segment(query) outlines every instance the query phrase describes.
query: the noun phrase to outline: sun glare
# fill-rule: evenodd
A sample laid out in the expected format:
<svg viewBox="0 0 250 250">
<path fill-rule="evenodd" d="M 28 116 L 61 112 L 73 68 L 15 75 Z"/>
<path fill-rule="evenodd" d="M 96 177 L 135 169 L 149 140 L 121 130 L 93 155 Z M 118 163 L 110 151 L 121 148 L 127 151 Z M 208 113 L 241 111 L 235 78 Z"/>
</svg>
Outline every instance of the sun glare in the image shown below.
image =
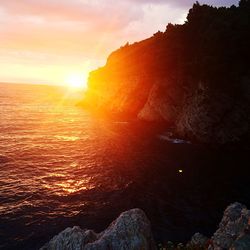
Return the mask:
<svg viewBox="0 0 250 250">
<path fill-rule="evenodd" d="M 65 81 L 67 86 L 71 89 L 85 89 L 87 86 L 87 80 L 85 79 L 83 75 L 71 74 L 73 75 L 69 75 L 66 79 L 66 81 Z"/>
</svg>

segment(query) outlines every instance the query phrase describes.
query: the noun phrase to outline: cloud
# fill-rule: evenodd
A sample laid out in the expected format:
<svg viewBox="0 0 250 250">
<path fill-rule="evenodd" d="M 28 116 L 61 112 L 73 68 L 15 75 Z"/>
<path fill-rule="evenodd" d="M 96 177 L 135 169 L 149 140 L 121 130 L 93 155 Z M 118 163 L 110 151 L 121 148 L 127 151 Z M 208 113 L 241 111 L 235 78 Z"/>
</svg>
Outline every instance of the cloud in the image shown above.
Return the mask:
<svg viewBox="0 0 250 250">
<path fill-rule="evenodd" d="M 190 0 L 125 0 L 121 1 L 113 0 L 5 0 L 0 0 L 0 39 L 1 43 L 0 50 L 0 68 L 15 65 L 17 69 L 19 64 L 23 67 L 27 67 L 27 71 L 41 72 L 35 67 L 49 68 L 50 73 L 53 64 L 59 75 L 59 68 L 72 69 L 72 65 L 78 69 L 82 61 L 87 62 L 94 67 L 100 66 L 105 60 L 109 53 L 127 42 L 134 42 L 148 37 L 159 30 L 165 30 L 167 22 L 178 23 L 182 23 L 185 19 L 186 14 L 194 1 Z M 207 4 L 212 4 L 217 6 L 226 5 L 237 4 L 237 0 L 207 0 Z M 46 77 L 45 72 L 42 76 Z M 0 71 L 0 80 L 2 75 Z"/>
<path fill-rule="evenodd" d="M 139 18 L 141 13 L 140 9 L 131 7 L 126 1 L 117 3 L 110 1 L 94 1 L 66 0 L 24 0 L 20 1 L 16 0 L 1 0 L 0 7 L 8 14 L 14 16 L 34 16 L 39 17 L 48 21 L 60 21 L 96 23 L 104 22 L 108 22 L 112 21 L 114 23 L 126 24 L 128 21 Z"/>
<path fill-rule="evenodd" d="M 6 49 L 17 50 L 26 50 L 65 55 L 80 56 L 85 57 L 87 56 L 100 58 L 106 56 L 110 51 L 118 46 L 119 41 L 116 39 L 121 35 L 122 31 L 130 22 L 138 20 L 143 17 L 143 11 L 139 8 L 134 8 L 124 3 L 109 5 L 103 1 L 99 3 L 95 2 L 65 1 L 50 1 L 46 0 L 42 1 L 27 0 L 19 1 L 11 1 L 1 0 L 0 6 L 2 10 L 0 17 L 0 21 L 2 28 L 0 32 L 1 47 Z"/>
<path fill-rule="evenodd" d="M 163 4 L 171 6 L 176 6 L 185 8 L 186 7 L 190 8 L 196 1 L 194 0 L 130 0 L 128 1 L 144 4 L 150 4 L 159 5 Z M 237 0 L 199 0 L 201 1 L 197 1 L 201 4 L 206 4 L 216 6 L 226 6 L 237 5 L 239 1 Z"/>
</svg>

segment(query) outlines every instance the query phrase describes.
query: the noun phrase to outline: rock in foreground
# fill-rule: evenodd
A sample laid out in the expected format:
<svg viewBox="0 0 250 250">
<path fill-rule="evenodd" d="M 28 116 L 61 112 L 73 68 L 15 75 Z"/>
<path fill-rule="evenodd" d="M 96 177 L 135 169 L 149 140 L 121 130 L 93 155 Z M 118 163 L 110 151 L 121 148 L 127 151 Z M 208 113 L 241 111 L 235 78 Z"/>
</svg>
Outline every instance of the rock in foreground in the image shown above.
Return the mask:
<svg viewBox="0 0 250 250">
<path fill-rule="evenodd" d="M 104 231 L 98 234 L 91 230 L 83 230 L 79 227 L 67 228 L 52 239 L 39 250 L 119 250 L 138 250 L 136 249 L 147 250 L 156 249 L 151 230 L 150 223 L 145 214 L 142 210 L 138 209 L 133 209 L 123 213 Z"/>
<path fill-rule="evenodd" d="M 245 206 L 241 204 L 236 202 L 227 207 L 225 211 L 222 219 L 219 225 L 218 229 L 214 234 L 211 240 L 211 245 L 209 249 L 214 249 L 219 250 L 226 249 L 245 250 L 250 249 L 250 239 L 249 241 L 250 235 L 250 212 Z"/>
<path fill-rule="evenodd" d="M 61 232 L 39 250 L 152 250 L 156 249 L 149 221 L 143 211 L 139 209 L 133 209 L 123 213 L 104 231 L 98 234 L 91 230 L 82 229 L 78 227 L 68 228 Z M 219 250 L 229 249 L 232 250 L 250 250 L 250 211 L 243 205 L 236 202 L 227 207 L 217 230 L 210 239 L 199 233 L 195 234 L 185 247 L 182 243 L 175 246 L 172 242 L 168 242 L 166 246 L 159 245 L 159 250 L 175 249 L 200 250 L 198 249 Z"/>
<path fill-rule="evenodd" d="M 197 233 L 193 236 L 191 240 L 187 245 L 187 249 L 198 249 L 219 250 L 223 250 L 227 249 L 234 250 L 250 250 L 250 211 L 243 205 L 237 202 L 235 202 L 227 207 L 224 212 L 223 217 L 221 221 L 217 230 L 210 239 L 206 237 L 199 233 Z"/>
</svg>

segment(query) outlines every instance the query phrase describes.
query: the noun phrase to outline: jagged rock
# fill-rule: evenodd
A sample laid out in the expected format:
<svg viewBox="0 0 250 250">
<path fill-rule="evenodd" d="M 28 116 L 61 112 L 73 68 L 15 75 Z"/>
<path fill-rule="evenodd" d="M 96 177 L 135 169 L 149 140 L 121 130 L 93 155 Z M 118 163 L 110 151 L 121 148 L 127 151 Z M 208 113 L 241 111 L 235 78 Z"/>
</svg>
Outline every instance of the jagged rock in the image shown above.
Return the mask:
<svg viewBox="0 0 250 250">
<path fill-rule="evenodd" d="M 93 231 L 89 230 L 82 230 L 80 227 L 76 226 L 72 228 L 67 228 L 63 231 L 57 235 L 48 243 L 41 248 L 41 250 L 47 250 L 45 249 L 54 250 L 79 250 L 83 249 L 82 247 L 89 243 L 94 241 L 97 240 L 97 236 Z"/>
<path fill-rule="evenodd" d="M 195 248 L 205 248 L 207 244 L 209 239 L 205 236 L 199 233 L 195 233 L 191 239 L 189 243 L 188 241 L 187 247 L 192 248 L 192 247 Z"/>
<path fill-rule="evenodd" d="M 154 242 L 150 226 L 150 223 L 145 214 L 142 210 L 138 209 L 133 209 L 123 213 L 104 231 L 98 234 L 90 230 L 83 230 L 78 227 L 68 228 L 56 236 L 49 242 L 40 249 L 43 250 L 109 250 L 135 250 L 139 249 L 144 250 L 153 250 L 157 248 Z"/>
<path fill-rule="evenodd" d="M 222 220 L 219 225 L 219 229 L 215 232 L 211 240 L 211 244 L 208 249 L 220 250 L 225 249 L 250 249 L 249 233 L 250 219 L 250 212 L 245 206 L 237 202 L 230 205 L 225 211 Z"/>
</svg>

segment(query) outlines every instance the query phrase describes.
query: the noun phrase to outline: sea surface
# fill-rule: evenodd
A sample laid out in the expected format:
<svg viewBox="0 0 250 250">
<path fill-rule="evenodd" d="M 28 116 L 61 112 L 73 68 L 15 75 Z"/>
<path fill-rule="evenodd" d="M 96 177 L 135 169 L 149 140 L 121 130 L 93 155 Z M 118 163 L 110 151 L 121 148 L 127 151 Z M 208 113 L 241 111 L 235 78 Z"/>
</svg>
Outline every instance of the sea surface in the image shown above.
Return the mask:
<svg viewBox="0 0 250 250">
<path fill-rule="evenodd" d="M 226 206 L 235 201 L 242 202 L 250 207 L 249 156 L 250 151 L 248 147 L 240 147 L 214 148 L 186 142 L 178 138 L 169 139 L 167 131 L 134 121 L 117 121 L 104 119 L 93 115 L 76 105 L 82 94 L 58 87 L 31 85 L 0 84 L 0 249 L 38 249 L 54 235 L 67 227 L 75 225 L 100 231 L 107 227 L 122 211 L 137 207 L 142 208 L 150 219 L 155 237 L 158 242 L 170 240 L 177 242 L 186 242 L 196 231 L 210 236 L 217 226 Z"/>
</svg>

